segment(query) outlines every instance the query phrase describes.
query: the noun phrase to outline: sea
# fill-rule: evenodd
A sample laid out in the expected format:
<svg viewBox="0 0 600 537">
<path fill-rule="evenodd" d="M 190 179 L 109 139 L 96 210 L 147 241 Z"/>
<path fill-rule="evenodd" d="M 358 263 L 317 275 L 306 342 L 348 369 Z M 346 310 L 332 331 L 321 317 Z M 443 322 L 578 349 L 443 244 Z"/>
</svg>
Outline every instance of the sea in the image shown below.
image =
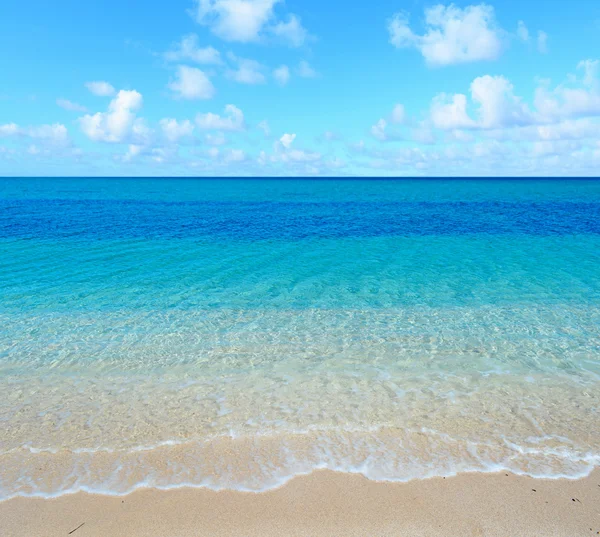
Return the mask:
<svg viewBox="0 0 600 537">
<path fill-rule="evenodd" d="M 376 481 L 404 481 L 469 472 L 509 472 L 543 478 L 581 478 L 600 465 L 600 181 L 568 179 L 322 179 L 20 178 L 0 178 L 0 500 L 18 496 L 53 497 L 78 491 L 122 495 L 139 488 L 202 487 L 260 492 L 281 486 L 295 476 L 322 469 L 361 474 Z"/>
</svg>

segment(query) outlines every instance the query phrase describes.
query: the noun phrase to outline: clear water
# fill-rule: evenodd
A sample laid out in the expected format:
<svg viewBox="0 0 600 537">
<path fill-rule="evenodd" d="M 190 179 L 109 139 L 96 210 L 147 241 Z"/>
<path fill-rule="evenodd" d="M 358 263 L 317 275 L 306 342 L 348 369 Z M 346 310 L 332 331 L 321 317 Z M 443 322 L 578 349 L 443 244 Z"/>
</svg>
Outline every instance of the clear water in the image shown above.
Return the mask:
<svg viewBox="0 0 600 537">
<path fill-rule="evenodd" d="M 506 470 L 543 477 L 580 477 L 600 464 L 600 181 L 517 180 L 379 181 L 100 179 L 0 179 L 0 499 L 20 495 L 55 495 L 80 490 L 122 494 L 139 487 L 201 486 L 263 491 L 319 467 L 358 473 L 380 480 L 403 480 L 468 471 Z"/>
</svg>

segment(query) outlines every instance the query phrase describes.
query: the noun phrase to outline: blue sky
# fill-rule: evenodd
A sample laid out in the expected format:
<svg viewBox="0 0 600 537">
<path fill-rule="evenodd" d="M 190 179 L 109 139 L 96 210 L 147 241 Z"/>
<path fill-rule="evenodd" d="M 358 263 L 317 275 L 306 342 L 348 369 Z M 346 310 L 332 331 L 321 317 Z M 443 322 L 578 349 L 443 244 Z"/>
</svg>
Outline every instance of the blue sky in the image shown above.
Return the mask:
<svg viewBox="0 0 600 537">
<path fill-rule="evenodd" d="M 0 154 L 0 175 L 418 175 L 598 175 L 600 156 L 600 3 L 593 1 L 505 1 L 492 3 L 399 1 L 353 2 L 298 0 L 145 0 L 86 2 L 71 0 L 21 2 L 6 0 L 0 6 Z"/>
</svg>

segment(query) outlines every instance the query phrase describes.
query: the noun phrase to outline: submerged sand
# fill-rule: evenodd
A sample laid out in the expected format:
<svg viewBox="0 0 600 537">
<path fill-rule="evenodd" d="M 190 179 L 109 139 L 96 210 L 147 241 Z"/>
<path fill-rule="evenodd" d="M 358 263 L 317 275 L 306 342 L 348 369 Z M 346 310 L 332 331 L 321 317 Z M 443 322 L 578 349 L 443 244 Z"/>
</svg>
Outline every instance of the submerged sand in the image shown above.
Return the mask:
<svg viewBox="0 0 600 537">
<path fill-rule="evenodd" d="M 5 537 L 30 537 L 45 536 L 104 537 L 279 536 L 403 536 L 410 537 L 441 536 L 448 537 L 483 536 L 522 537 L 535 536 L 572 537 L 600 535 L 600 470 L 581 480 L 543 480 L 503 473 L 491 474 L 464 474 L 450 478 L 437 478 L 400 483 L 373 482 L 359 475 L 319 471 L 307 476 L 298 477 L 279 489 L 264 493 L 216 492 L 205 489 L 183 489 L 167 491 L 143 489 L 126 496 L 102 496 L 79 493 L 52 499 L 17 498 L 0 503 L 0 536 Z"/>
</svg>

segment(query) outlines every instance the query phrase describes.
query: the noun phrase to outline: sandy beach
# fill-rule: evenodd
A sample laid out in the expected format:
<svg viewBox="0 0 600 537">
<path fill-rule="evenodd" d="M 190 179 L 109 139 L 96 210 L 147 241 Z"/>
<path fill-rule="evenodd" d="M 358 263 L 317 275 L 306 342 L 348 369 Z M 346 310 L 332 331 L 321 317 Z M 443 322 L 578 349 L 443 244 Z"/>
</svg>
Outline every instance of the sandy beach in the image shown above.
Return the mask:
<svg viewBox="0 0 600 537">
<path fill-rule="evenodd" d="M 121 497 L 98 496 L 80 493 L 49 500 L 17 498 L 0 503 L 0 534 L 4 537 L 49 537 L 71 535 L 76 537 L 215 536 L 424 536 L 479 536 L 518 537 L 535 536 L 571 537 L 600 534 L 600 470 L 581 480 L 543 480 L 505 474 L 465 474 L 450 478 L 436 478 L 405 483 L 381 483 L 368 480 L 362 476 L 319 471 L 310 475 L 296 478 L 280 489 L 265 493 L 215 492 L 204 489 L 185 489 L 166 491 L 146 489 Z"/>
</svg>

